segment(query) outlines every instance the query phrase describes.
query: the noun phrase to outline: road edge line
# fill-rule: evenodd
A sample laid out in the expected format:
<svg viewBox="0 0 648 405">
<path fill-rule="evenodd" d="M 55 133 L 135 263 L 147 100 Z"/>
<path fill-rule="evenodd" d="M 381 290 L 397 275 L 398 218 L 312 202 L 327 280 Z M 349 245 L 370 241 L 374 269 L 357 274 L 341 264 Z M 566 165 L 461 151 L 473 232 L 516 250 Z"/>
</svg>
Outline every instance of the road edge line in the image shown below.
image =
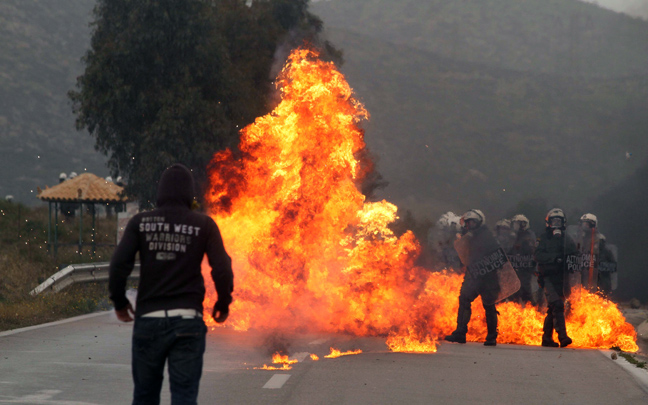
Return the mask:
<svg viewBox="0 0 648 405">
<path fill-rule="evenodd" d="M 611 350 L 607 350 L 599 349 L 599 352 L 609 360 L 613 361 L 615 363 L 620 367 L 633 376 L 635 380 L 646 393 L 648 393 L 648 370 L 637 367 L 629 362 L 624 358 L 620 356 L 615 360 L 611 360 L 611 354 L 616 351 Z"/>
<path fill-rule="evenodd" d="M 108 311 L 104 311 L 87 314 L 74 317 L 51 322 L 42 324 L 34 325 L 22 328 L 5 331 L 0 332 L 0 337 L 8 336 L 42 328 L 64 324 L 95 317 L 112 313 L 113 309 Z"/>
</svg>

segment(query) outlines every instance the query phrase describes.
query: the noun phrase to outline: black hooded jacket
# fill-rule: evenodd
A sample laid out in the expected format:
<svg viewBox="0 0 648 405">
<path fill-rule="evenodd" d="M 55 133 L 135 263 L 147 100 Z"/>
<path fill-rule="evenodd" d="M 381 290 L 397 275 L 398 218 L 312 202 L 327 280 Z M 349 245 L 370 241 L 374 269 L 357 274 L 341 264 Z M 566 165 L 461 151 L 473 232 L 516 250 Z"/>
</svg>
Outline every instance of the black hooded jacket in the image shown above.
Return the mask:
<svg viewBox="0 0 648 405">
<path fill-rule="evenodd" d="M 202 312 L 205 286 L 201 271 L 201 263 L 206 253 L 218 296 L 217 308 L 226 309 L 232 300 L 233 276 L 230 258 L 225 250 L 219 229 L 211 217 L 190 210 L 193 199 L 193 179 L 191 173 L 185 166 L 177 164 L 168 168 L 162 175 L 158 186 L 157 209 L 137 214 L 129 221 L 122 238 L 111 260 L 109 285 L 110 297 L 117 310 L 124 308 L 128 303 L 125 293 L 126 281 L 134 266 L 136 255 L 139 251 L 141 267 L 136 309 L 136 315 L 140 316 L 149 312 L 167 309 L 192 308 Z"/>
</svg>

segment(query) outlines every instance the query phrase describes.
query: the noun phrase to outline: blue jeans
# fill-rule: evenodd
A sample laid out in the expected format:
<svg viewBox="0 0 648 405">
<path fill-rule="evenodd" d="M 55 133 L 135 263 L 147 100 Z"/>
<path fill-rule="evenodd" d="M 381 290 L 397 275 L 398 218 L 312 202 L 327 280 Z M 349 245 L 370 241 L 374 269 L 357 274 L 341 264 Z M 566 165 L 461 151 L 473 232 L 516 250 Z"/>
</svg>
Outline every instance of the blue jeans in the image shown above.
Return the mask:
<svg viewBox="0 0 648 405">
<path fill-rule="evenodd" d="M 132 372 L 135 387 L 133 405 L 147 404 L 159 404 L 165 363 L 168 359 L 168 366 L 172 405 L 197 404 L 197 399 L 202 369 L 207 329 L 202 318 L 183 319 L 182 317 L 154 318 L 137 317 L 135 321 L 132 342 Z"/>
</svg>

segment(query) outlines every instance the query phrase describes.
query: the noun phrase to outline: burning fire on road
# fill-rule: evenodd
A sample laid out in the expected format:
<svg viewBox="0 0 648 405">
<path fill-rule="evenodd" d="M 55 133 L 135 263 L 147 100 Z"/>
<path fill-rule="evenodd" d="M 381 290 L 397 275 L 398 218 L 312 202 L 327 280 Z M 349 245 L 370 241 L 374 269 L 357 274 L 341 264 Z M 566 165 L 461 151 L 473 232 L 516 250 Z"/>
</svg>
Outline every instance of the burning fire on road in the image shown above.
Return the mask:
<svg viewBox="0 0 648 405">
<path fill-rule="evenodd" d="M 385 336 L 391 351 L 435 352 L 439 340 L 455 328 L 461 275 L 431 271 L 414 265 L 421 248 L 413 233 L 408 231 L 398 238 L 388 227 L 397 219 L 397 207 L 387 201 L 369 202 L 360 191 L 360 185 L 372 166 L 365 152 L 364 134 L 359 124 L 369 116 L 363 105 L 353 97 L 351 88 L 334 64 L 320 60 L 316 51 L 299 48 L 292 53 L 277 81 L 282 100 L 273 111 L 242 130 L 239 155 L 229 151 L 216 153 L 210 166 L 210 190 L 207 195 L 213 217 L 218 224 L 235 269 L 236 285 L 229 324 L 237 330 L 262 329 L 290 332 L 346 333 L 361 336 Z M 626 351 L 637 351 L 635 331 L 612 302 L 583 290 L 571 304 L 567 328 L 574 342 L 571 347 L 606 348 L 616 346 Z M 511 302 L 498 305 L 500 316 L 498 342 L 540 346 L 544 314 L 531 307 L 524 307 Z M 483 310 L 479 298 L 474 304 L 468 339 L 479 342 L 487 334 Z M 216 295 L 212 287 L 205 300 L 206 314 L 213 307 Z M 215 323 L 206 315 L 205 320 L 215 328 Z M 205 267 L 205 279 L 210 279 Z"/>
</svg>

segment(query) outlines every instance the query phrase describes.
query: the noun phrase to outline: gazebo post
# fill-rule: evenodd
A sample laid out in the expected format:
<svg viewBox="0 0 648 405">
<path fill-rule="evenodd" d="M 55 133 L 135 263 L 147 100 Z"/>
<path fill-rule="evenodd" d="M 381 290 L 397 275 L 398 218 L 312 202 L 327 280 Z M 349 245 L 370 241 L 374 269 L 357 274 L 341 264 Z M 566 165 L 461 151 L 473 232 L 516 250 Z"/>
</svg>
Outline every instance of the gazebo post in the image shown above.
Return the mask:
<svg viewBox="0 0 648 405">
<path fill-rule="evenodd" d="M 51 230 L 52 210 L 52 203 L 50 200 L 48 203 L 48 209 L 49 207 L 48 214 L 48 233 L 47 248 L 47 252 L 50 253 L 51 239 Z"/>
<path fill-rule="evenodd" d="M 57 257 L 58 247 L 58 214 L 60 207 L 60 203 L 56 201 L 55 206 L 55 222 L 54 243 L 54 254 L 55 258 Z"/>
<path fill-rule="evenodd" d="M 79 250 L 79 255 L 82 255 L 83 240 L 82 236 L 83 224 L 83 202 L 82 204 L 80 197 L 79 199 Z"/>
<path fill-rule="evenodd" d="M 96 219 L 95 221 L 96 215 L 96 207 L 94 202 L 93 201 L 92 218 L 92 256 L 90 257 L 94 258 L 96 254 Z"/>
</svg>

